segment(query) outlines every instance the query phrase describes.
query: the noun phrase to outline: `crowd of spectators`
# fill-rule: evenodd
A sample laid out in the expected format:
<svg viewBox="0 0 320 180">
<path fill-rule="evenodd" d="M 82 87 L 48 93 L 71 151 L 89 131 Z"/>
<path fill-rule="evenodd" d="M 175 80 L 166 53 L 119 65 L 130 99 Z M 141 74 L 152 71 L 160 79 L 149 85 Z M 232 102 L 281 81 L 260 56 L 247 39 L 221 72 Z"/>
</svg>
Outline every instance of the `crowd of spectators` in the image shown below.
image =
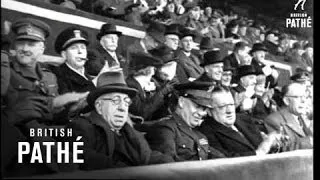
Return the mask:
<svg viewBox="0 0 320 180">
<path fill-rule="evenodd" d="M 184 0 L 162 0 L 158 1 L 138 0 L 109 1 L 103 0 L 77 0 L 53 1 L 49 1 L 70 8 L 84 10 L 112 18 L 121 19 L 146 28 L 146 36 L 130 45 L 126 48 L 126 54 L 120 55 L 117 51 L 119 38 L 123 35 L 114 24 L 108 23 L 102 25 L 96 38 L 99 45 L 94 49 L 89 49 L 88 32 L 77 26 L 66 28 L 55 39 L 55 50 L 66 61 L 59 66 L 41 63 L 36 60 L 44 53 L 46 40 L 50 33 L 50 26 L 40 20 L 29 18 L 21 18 L 2 31 L 3 38 L 10 30 L 16 35 L 12 44 L 4 38 L 2 39 L 1 64 L 1 106 L 2 128 L 1 141 L 9 142 L 2 149 L 2 169 L 6 176 L 23 176 L 81 170 L 89 170 L 195 160 L 201 160 L 286 152 L 301 149 L 313 148 L 313 44 L 305 40 L 297 40 L 294 36 L 266 26 L 260 22 L 233 14 L 228 14 L 219 9 L 199 6 L 200 1 Z M 83 164 L 61 163 L 29 164 L 29 155 L 23 164 L 17 163 L 16 147 L 19 141 L 39 142 L 50 141 L 75 142 L 79 135 L 84 143 Z M 28 133 L 29 129 L 51 127 L 73 128 L 73 137 L 30 137 Z M 281 72 L 268 61 L 285 61 L 294 67 L 290 82 L 283 86 L 279 86 L 278 81 Z M 56 160 L 56 154 L 52 153 L 52 159 Z"/>
</svg>

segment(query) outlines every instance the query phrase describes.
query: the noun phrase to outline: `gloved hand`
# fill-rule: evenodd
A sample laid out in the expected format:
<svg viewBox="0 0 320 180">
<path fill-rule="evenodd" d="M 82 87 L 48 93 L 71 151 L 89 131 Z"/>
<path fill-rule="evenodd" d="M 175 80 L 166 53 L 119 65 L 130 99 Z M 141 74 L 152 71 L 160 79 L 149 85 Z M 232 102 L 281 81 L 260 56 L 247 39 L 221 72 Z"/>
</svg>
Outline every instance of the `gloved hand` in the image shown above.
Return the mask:
<svg viewBox="0 0 320 180">
<path fill-rule="evenodd" d="M 8 115 L 10 123 L 15 124 L 24 124 L 32 120 L 36 120 L 43 121 L 52 120 L 53 116 L 53 115 L 50 108 L 49 107 L 49 101 L 48 97 L 42 96 L 32 96 L 34 97 L 29 97 L 21 101 L 20 101 L 12 107 L 11 107 L 4 111 Z"/>
<path fill-rule="evenodd" d="M 168 94 L 174 90 L 174 86 L 178 84 L 179 84 L 179 82 L 177 78 L 173 78 L 172 80 L 167 82 L 165 85 L 160 91 L 164 96 Z"/>
</svg>

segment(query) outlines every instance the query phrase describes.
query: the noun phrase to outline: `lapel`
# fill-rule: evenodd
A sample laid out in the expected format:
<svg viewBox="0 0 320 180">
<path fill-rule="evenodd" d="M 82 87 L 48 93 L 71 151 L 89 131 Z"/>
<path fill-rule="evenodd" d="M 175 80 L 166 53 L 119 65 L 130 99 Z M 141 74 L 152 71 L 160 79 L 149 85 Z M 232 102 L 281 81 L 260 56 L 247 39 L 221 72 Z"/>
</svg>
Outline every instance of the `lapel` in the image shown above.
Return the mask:
<svg viewBox="0 0 320 180">
<path fill-rule="evenodd" d="M 176 122 L 177 126 L 178 129 L 183 133 L 187 135 L 192 139 L 194 140 L 197 145 L 199 141 L 199 140 L 197 135 L 193 132 L 192 128 L 190 128 L 182 118 L 175 113 L 172 114 L 174 115 L 172 115 Z"/>
<path fill-rule="evenodd" d="M 145 99 L 146 97 L 145 91 L 143 90 L 141 86 L 137 80 L 132 77 L 134 76 L 129 76 L 126 81 L 126 82 L 129 87 L 134 88 L 138 90 L 138 95 L 140 96 L 141 100 Z"/>
<path fill-rule="evenodd" d="M 231 55 L 231 61 L 234 67 L 238 68 L 239 67 L 239 63 L 238 62 L 235 54 L 233 52 Z"/>
<path fill-rule="evenodd" d="M 102 53 L 102 59 L 103 57 L 102 61 L 104 62 L 104 65 L 107 60 L 109 67 L 115 66 L 113 64 L 114 61 L 116 64 L 116 60 L 103 48 L 100 44 L 98 48 L 97 48 L 100 53 L 101 55 Z M 119 58 L 117 54 L 116 54 L 118 59 L 119 61 Z M 120 67 L 120 64 L 119 65 Z"/>
<path fill-rule="evenodd" d="M 218 132 L 224 136 L 228 137 L 230 139 L 237 141 L 237 142 L 249 147 L 249 148 L 254 149 L 256 149 L 247 141 L 249 140 L 244 139 L 239 133 L 234 130 L 225 126 L 213 119 L 211 119 L 208 121 L 212 129 L 213 129 Z M 242 132 L 246 137 L 247 134 Z"/>
<path fill-rule="evenodd" d="M 107 145 L 108 155 L 112 155 L 112 154 L 114 151 L 115 145 L 114 138 L 114 134 L 111 130 L 110 126 L 107 123 L 99 114 L 94 111 L 90 113 L 89 121 L 91 121 L 91 123 L 99 127 L 103 128 L 104 131 L 104 135 L 106 136 L 106 142 L 102 142 L 105 143 Z"/>
<path fill-rule="evenodd" d="M 301 125 L 296 121 L 295 120 L 293 115 L 286 109 L 283 109 L 278 112 L 282 115 L 282 116 L 287 126 L 295 132 L 301 136 L 304 137 L 306 136 L 303 130 L 303 126 L 302 128 Z"/>
<path fill-rule="evenodd" d="M 201 69 L 195 64 L 193 60 L 185 55 L 182 51 L 182 49 L 179 54 L 180 63 L 181 61 L 184 65 L 185 64 L 186 67 L 191 67 L 189 68 L 195 69 L 193 70 L 200 74 L 202 73 Z"/>
<path fill-rule="evenodd" d="M 82 76 L 72 70 L 71 70 L 65 63 L 60 66 L 62 72 L 61 75 L 69 79 L 71 79 L 69 80 L 73 82 L 72 83 L 78 84 L 82 85 L 91 84 L 90 79 L 86 76 L 88 79 L 88 80 L 86 79 Z"/>
</svg>

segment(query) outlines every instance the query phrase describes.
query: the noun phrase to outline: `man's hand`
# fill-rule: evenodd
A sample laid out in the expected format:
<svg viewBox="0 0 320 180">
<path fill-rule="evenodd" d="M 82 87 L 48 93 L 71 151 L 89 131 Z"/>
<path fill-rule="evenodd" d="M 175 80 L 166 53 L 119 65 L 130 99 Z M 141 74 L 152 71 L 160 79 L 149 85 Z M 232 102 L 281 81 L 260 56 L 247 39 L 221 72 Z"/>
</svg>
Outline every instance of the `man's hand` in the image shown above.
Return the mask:
<svg viewBox="0 0 320 180">
<path fill-rule="evenodd" d="M 261 137 L 262 135 L 263 140 L 260 144 L 256 152 L 257 155 L 261 155 L 268 154 L 270 150 L 273 146 L 278 145 L 281 143 L 283 136 L 282 138 L 282 134 L 276 132 L 272 132 L 267 135 L 265 133 L 261 132 Z"/>
</svg>

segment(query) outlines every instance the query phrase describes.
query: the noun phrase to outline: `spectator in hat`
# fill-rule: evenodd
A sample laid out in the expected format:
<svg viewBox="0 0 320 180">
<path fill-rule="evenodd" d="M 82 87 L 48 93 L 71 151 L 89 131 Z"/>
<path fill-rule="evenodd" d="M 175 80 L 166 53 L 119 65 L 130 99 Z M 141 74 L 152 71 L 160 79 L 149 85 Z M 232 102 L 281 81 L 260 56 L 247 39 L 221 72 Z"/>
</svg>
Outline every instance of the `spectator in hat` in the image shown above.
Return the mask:
<svg viewBox="0 0 320 180">
<path fill-rule="evenodd" d="M 53 125 L 57 125 L 66 123 L 59 118 L 63 110 L 65 105 L 78 101 L 79 96 L 72 93 L 66 93 L 59 96 L 56 76 L 46 67 L 37 60 L 43 55 L 45 48 L 45 42 L 47 37 L 49 37 L 51 29 L 46 23 L 37 19 L 29 18 L 21 18 L 12 24 L 12 31 L 15 35 L 14 44 L 14 49 L 17 54 L 10 59 L 10 80 L 7 92 L 3 98 L 5 107 L 1 110 L 6 116 L 10 124 L 15 126 L 26 137 L 26 141 L 30 143 L 49 141 L 54 142 L 56 139 L 49 137 L 30 137 L 29 130 L 33 128 L 49 128 Z M 56 157 L 57 153 L 51 153 L 51 163 L 37 163 L 31 164 L 27 162 L 31 155 L 25 156 L 22 164 L 18 163 L 17 159 L 12 159 L 12 163 L 8 169 L 12 176 L 30 176 L 34 175 L 75 170 L 78 166 L 75 164 L 57 163 Z M 52 152 L 57 152 L 56 146 L 52 146 Z M 39 148 L 43 151 L 44 147 Z"/>
<path fill-rule="evenodd" d="M 223 68 L 223 70 L 221 78 L 221 85 L 223 85 L 223 86 L 231 88 L 232 84 L 231 83 L 233 75 L 235 71 L 235 69 L 229 65 L 224 65 Z"/>
<path fill-rule="evenodd" d="M 250 41 L 251 44 L 256 43 L 261 43 L 260 35 L 262 30 L 261 29 L 261 23 L 258 21 L 253 21 L 255 22 L 251 25 L 253 26 L 248 27 L 248 37 Z"/>
<path fill-rule="evenodd" d="M 236 113 L 236 109 L 234 100 L 231 93 L 227 88 L 219 87 L 215 87 L 210 94 L 211 94 L 210 102 L 211 106 L 208 110 L 208 116 L 206 116 L 205 120 L 200 126 L 199 130 L 208 137 L 209 145 L 216 148 L 220 151 L 224 153 L 228 157 L 246 156 L 255 155 L 264 155 L 272 152 L 272 148 L 281 141 L 281 135 L 275 132 L 268 134 L 261 134 L 255 125 L 251 121 L 250 116 L 240 116 Z"/>
<path fill-rule="evenodd" d="M 304 51 L 305 51 L 302 55 L 302 62 L 307 65 L 307 70 L 308 68 L 311 73 L 313 69 L 313 50 L 314 52 L 313 47 L 313 45 L 310 43 L 306 44 L 304 47 Z"/>
<path fill-rule="evenodd" d="M 194 42 L 193 40 L 195 36 L 195 35 L 192 31 L 188 29 L 184 29 L 182 33 L 181 39 L 181 43 L 182 47 L 181 49 L 177 51 L 177 60 L 178 64 L 177 71 L 177 75 L 178 79 L 181 83 L 188 82 L 192 81 L 199 77 L 204 72 L 202 67 L 200 65 L 200 61 L 196 55 L 192 53 L 191 49 L 192 50 L 194 46 Z"/>
<path fill-rule="evenodd" d="M 295 66 L 300 67 L 304 69 L 308 68 L 307 67 L 306 63 L 305 65 L 302 59 L 302 55 L 304 52 L 302 45 L 301 46 L 300 42 L 295 42 L 292 47 L 287 54 L 287 55 L 284 59 L 284 61 L 288 62 Z"/>
<path fill-rule="evenodd" d="M 127 73 L 127 63 L 126 59 L 116 52 L 118 46 L 118 42 L 120 37 L 123 33 L 117 30 L 115 25 L 113 24 L 107 23 L 102 25 L 100 31 L 97 35 L 97 39 L 99 42 L 99 46 L 95 49 L 91 49 L 89 53 L 88 54 L 88 59 L 89 59 L 85 66 L 92 66 L 89 64 L 95 64 L 96 69 L 90 74 L 98 75 L 102 69 L 106 68 L 122 68 L 125 75 L 126 77 Z"/>
<path fill-rule="evenodd" d="M 305 123 L 309 120 L 303 119 L 305 118 L 304 114 L 306 114 L 306 106 L 307 106 L 305 93 L 306 89 L 304 86 L 298 83 L 290 83 L 282 88 L 283 100 L 285 106 L 278 111 L 271 114 L 265 119 L 266 126 L 269 132 L 278 132 L 282 129 L 287 136 L 289 136 L 289 141 L 283 149 L 283 151 L 290 151 L 300 149 L 308 149 L 313 148 L 313 133 L 312 126 L 310 126 L 310 123 Z"/>
<path fill-rule="evenodd" d="M 131 120 L 129 116 L 129 107 L 137 92 L 136 89 L 128 87 L 124 79 L 124 74 L 120 71 L 116 71 L 112 72 L 105 72 L 98 77 L 97 86 L 95 90 L 91 91 L 87 98 L 88 103 L 92 110 L 89 116 L 86 117 L 82 116 L 71 122 L 66 126 L 73 129 L 73 137 L 65 137 L 65 141 L 74 142 L 78 136 L 81 136 L 84 143 L 83 154 L 84 163 L 80 164 L 80 169 L 85 170 L 103 169 L 119 167 L 144 165 L 163 162 L 170 162 L 173 160 L 169 157 L 167 158 L 158 152 L 152 152 L 142 134 L 133 128 Z"/>
<path fill-rule="evenodd" d="M 250 57 L 249 53 L 251 49 L 249 45 L 250 44 L 248 44 L 244 42 L 239 42 L 235 44 L 233 49 L 233 53 L 229 55 L 224 58 L 224 63 L 227 65 L 232 67 L 236 69 L 237 68 L 242 64 L 247 61 L 248 57 L 249 59 Z"/>
<path fill-rule="evenodd" d="M 277 82 L 279 75 L 278 71 L 272 66 L 268 65 L 265 62 L 265 57 L 267 52 L 268 54 L 268 49 L 261 43 L 255 43 L 253 46 L 251 51 L 250 52 L 253 58 L 252 59 L 251 65 L 258 71 L 262 71 L 265 76 L 266 74 L 266 82 L 265 87 L 269 88 L 273 88 L 277 86 Z"/>
<path fill-rule="evenodd" d="M 201 64 L 202 62 L 203 64 L 203 55 L 207 52 L 214 49 L 217 50 L 219 49 L 217 48 L 215 48 L 213 44 L 212 39 L 209 37 L 203 37 L 200 42 L 199 49 L 198 51 L 195 51 L 195 53 L 199 59 Z"/>
<path fill-rule="evenodd" d="M 277 54 L 279 56 L 286 56 L 286 53 L 287 55 L 289 48 L 290 50 L 290 43 L 289 36 L 287 34 L 283 34 L 279 36 L 279 42 Z"/>
<path fill-rule="evenodd" d="M 153 125 L 152 129 L 146 133 L 146 138 L 153 150 L 156 150 L 172 157 L 176 161 L 204 160 L 225 157 L 222 153 L 209 146 L 207 138 L 195 128 L 203 122 L 203 118 L 206 114 L 206 108 L 211 107 L 209 105 L 211 94 L 203 90 L 209 88 L 210 84 L 195 82 L 191 82 L 189 83 L 181 84 L 175 88 L 178 90 L 170 98 L 170 108 L 172 112 L 172 116 L 165 117 L 159 122 Z"/>
<path fill-rule="evenodd" d="M 277 54 L 278 46 L 278 38 L 279 32 L 277 30 L 273 29 L 271 30 L 269 30 L 265 35 L 265 39 L 263 43 L 267 48 L 270 54 L 275 55 Z"/>
<path fill-rule="evenodd" d="M 238 34 L 239 29 L 239 25 L 237 21 L 235 20 L 230 20 L 232 21 L 228 22 L 227 26 L 226 24 L 225 37 L 228 38 L 238 39 L 240 38 Z"/>
<path fill-rule="evenodd" d="M 194 81 L 206 82 L 210 82 L 214 84 L 212 85 L 221 85 L 221 80 L 223 69 L 224 64 L 219 50 L 211 50 L 213 51 L 209 51 L 204 54 L 204 62 L 200 65 L 203 67 L 204 71 L 204 73 L 198 78 Z"/>
<path fill-rule="evenodd" d="M 219 39 L 224 38 L 224 29 L 223 29 L 220 16 L 215 15 L 211 15 L 213 16 L 209 18 L 208 23 L 209 24 L 208 27 L 208 32 L 203 34 L 204 35 L 210 37 L 215 40 Z"/>
<path fill-rule="evenodd" d="M 141 53 L 137 53 L 132 55 L 132 59 L 129 65 L 130 73 L 126 80 L 128 86 L 137 89 L 138 91 L 137 95 L 132 99 L 133 103 L 130 105 L 129 112 L 134 115 L 143 117 L 143 120 L 141 122 L 137 122 L 137 126 L 140 126 L 142 124 L 143 129 L 143 122 L 153 120 L 155 119 L 151 119 L 153 115 L 159 108 L 163 106 L 164 102 L 164 97 L 173 90 L 173 85 L 168 83 L 161 87 L 156 87 L 155 83 L 152 81 L 152 77 L 155 75 L 156 69 L 162 66 L 163 62 L 159 59 L 146 54 Z"/>
</svg>

